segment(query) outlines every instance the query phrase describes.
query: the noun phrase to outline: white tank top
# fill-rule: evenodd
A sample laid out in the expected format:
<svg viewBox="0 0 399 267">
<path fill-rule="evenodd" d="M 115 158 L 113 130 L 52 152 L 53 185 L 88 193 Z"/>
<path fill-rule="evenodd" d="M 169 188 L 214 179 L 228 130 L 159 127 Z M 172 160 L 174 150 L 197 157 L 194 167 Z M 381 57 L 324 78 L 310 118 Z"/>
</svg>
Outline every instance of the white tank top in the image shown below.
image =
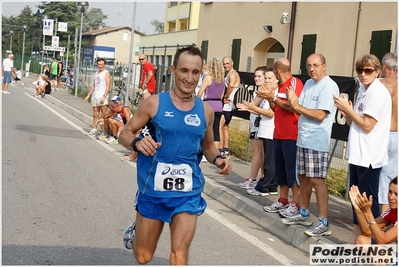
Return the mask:
<svg viewBox="0 0 399 267">
<path fill-rule="evenodd" d="M 107 70 L 103 70 L 103 71 L 99 73 L 98 70 L 94 75 L 94 90 L 92 96 L 92 97 L 96 98 L 100 98 L 105 94 L 106 88 L 106 81 L 105 77 L 108 72 Z"/>
</svg>

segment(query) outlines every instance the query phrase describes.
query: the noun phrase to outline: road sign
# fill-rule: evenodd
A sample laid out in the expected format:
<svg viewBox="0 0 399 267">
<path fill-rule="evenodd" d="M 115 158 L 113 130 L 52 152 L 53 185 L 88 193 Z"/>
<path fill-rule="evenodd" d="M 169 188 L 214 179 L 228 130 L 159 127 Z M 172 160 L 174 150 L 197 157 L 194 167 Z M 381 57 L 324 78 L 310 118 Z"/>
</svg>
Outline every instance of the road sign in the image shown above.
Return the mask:
<svg viewBox="0 0 399 267">
<path fill-rule="evenodd" d="M 53 35 L 53 26 L 54 20 L 50 19 L 44 19 L 43 24 L 43 35 Z"/>
<path fill-rule="evenodd" d="M 44 50 L 53 51 L 65 51 L 65 47 L 48 46 L 44 46 Z"/>
<path fill-rule="evenodd" d="M 59 45 L 59 36 L 52 36 L 52 45 L 50 46 L 54 47 L 58 47 Z"/>
<path fill-rule="evenodd" d="M 58 22 L 58 31 L 65 32 L 67 32 L 67 27 L 68 23 L 64 22 Z"/>
</svg>

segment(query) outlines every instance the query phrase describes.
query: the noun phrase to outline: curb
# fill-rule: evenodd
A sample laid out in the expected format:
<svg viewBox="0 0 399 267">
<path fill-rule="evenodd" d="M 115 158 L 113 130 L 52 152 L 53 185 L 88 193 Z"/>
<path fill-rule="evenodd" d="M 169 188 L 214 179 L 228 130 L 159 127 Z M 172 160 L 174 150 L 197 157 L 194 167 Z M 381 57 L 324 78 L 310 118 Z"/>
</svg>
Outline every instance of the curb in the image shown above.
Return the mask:
<svg viewBox="0 0 399 267">
<path fill-rule="evenodd" d="M 282 223 L 281 219 L 278 214 L 268 213 L 263 211 L 263 207 L 257 203 L 213 181 L 212 179 L 205 177 L 206 182 L 205 184 L 204 193 L 226 206 L 230 208 L 259 226 L 272 233 L 279 238 L 304 252 L 309 254 L 311 244 L 336 244 L 324 237 L 309 237 L 303 233 L 307 228 L 300 225 L 292 225 L 288 226 Z"/>
</svg>

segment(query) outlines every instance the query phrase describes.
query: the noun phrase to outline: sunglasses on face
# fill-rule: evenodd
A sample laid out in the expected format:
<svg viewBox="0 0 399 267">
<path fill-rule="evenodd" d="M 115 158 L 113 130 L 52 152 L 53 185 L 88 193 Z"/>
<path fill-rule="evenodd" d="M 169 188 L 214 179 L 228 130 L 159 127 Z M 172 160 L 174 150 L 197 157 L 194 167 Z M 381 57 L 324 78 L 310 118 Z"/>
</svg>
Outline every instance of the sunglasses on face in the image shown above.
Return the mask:
<svg viewBox="0 0 399 267">
<path fill-rule="evenodd" d="M 376 69 L 370 68 L 356 68 L 356 72 L 360 75 L 364 72 L 367 76 L 368 75 L 372 74 L 375 70 Z"/>
<path fill-rule="evenodd" d="M 139 58 L 139 61 L 143 61 L 145 59 L 143 58 Z"/>
</svg>

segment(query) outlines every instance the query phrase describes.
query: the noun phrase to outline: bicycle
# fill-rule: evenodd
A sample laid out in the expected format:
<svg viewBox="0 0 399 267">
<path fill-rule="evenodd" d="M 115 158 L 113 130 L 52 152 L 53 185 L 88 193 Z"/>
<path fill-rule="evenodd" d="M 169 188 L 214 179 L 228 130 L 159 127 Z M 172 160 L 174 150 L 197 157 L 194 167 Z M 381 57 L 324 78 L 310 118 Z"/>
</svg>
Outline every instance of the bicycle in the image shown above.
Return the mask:
<svg viewBox="0 0 399 267">
<path fill-rule="evenodd" d="M 143 88 L 138 88 L 137 93 L 136 91 L 135 97 L 132 104 L 134 104 L 132 105 L 138 107 L 141 102 L 142 98 L 142 97 L 144 93 L 142 89 Z"/>
<path fill-rule="evenodd" d="M 69 89 L 70 85 L 69 87 L 69 76 L 66 70 L 64 70 L 63 74 L 60 79 L 61 81 L 61 90 L 65 89 Z"/>
<path fill-rule="evenodd" d="M 125 105 L 125 97 L 127 88 L 126 87 L 125 80 L 127 79 L 124 79 L 120 81 L 114 81 L 114 82 L 117 87 L 113 90 L 116 91 L 116 95 L 120 97 L 121 99 L 121 104 Z M 128 101 L 128 105 L 131 110 L 133 106 L 133 101 L 129 95 Z"/>
<path fill-rule="evenodd" d="M 126 86 L 125 81 L 126 79 L 121 80 L 123 81 L 114 81 L 115 85 L 118 87 L 113 90 L 117 92 L 116 95 L 120 97 L 121 99 L 121 103 L 124 104 L 125 104 Z M 128 100 L 128 105 L 130 109 L 132 109 L 140 104 L 142 99 L 143 91 L 141 88 L 138 88 L 137 92 L 135 93 L 135 97 L 133 100 L 129 95 Z"/>
</svg>

